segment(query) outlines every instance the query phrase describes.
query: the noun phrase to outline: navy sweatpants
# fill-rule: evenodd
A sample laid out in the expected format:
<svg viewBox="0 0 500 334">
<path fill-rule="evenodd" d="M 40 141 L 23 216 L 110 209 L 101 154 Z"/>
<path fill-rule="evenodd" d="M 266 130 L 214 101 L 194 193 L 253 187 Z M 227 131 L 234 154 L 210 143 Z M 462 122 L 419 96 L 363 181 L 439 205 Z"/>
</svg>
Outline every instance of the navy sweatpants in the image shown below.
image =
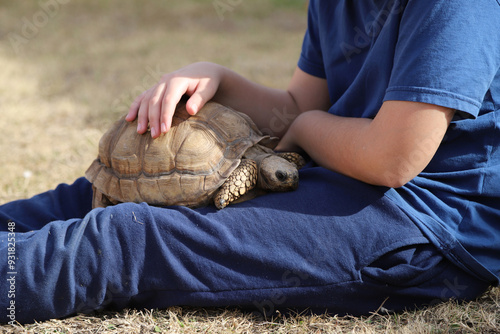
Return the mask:
<svg viewBox="0 0 500 334">
<path fill-rule="evenodd" d="M 238 306 L 268 313 L 289 308 L 357 315 L 376 310 L 383 304 L 386 309 L 397 311 L 450 298 L 467 299 L 476 297 L 487 289 L 488 284 L 460 270 L 442 256 L 408 217 L 384 195 L 388 188 L 371 186 L 318 167 L 302 169 L 299 190 L 288 193 L 273 193 L 218 211 L 212 207 L 193 210 L 182 207 L 159 208 L 141 204 L 126 203 L 104 209 L 91 209 L 91 186 L 85 179 L 79 179 L 72 185 L 61 185 L 55 189 L 26 200 L 11 202 L 0 207 L 0 269 L 4 278 L 0 282 L 0 322 L 18 321 L 22 323 L 59 317 L 106 308 L 162 308 L 175 305 L 216 306 Z"/>
</svg>

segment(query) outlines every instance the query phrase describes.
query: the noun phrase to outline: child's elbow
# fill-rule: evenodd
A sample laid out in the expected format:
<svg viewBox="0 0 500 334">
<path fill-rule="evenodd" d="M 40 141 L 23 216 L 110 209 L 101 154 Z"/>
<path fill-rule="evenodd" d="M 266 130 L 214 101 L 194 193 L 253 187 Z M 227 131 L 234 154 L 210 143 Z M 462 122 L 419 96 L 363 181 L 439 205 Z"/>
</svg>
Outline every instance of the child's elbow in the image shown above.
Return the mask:
<svg viewBox="0 0 500 334">
<path fill-rule="evenodd" d="M 379 175 L 379 184 L 391 188 L 399 188 L 405 185 L 413 179 L 419 174 L 420 170 L 411 169 L 404 165 L 393 165 L 384 169 Z"/>
<path fill-rule="evenodd" d="M 400 178 L 394 177 L 386 177 L 386 178 L 382 183 L 381 185 L 386 187 L 393 188 L 398 188 L 402 187 L 408 183 L 412 178 L 406 178 L 398 177 Z"/>
</svg>

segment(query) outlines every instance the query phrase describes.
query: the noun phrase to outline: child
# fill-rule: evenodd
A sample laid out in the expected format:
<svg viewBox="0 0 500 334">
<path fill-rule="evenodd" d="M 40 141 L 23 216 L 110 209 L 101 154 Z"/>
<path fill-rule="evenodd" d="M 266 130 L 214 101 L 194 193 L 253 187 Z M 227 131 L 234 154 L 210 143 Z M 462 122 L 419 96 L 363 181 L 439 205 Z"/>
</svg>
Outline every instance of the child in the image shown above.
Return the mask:
<svg viewBox="0 0 500 334">
<path fill-rule="evenodd" d="M 163 76 L 159 83 L 139 96 L 130 108 L 127 120 L 138 118 L 138 133 L 144 133 L 149 125 L 153 138 L 168 131 L 176 103 L 186 94 L 190 96 L 187 107 L 193 115 L 211 98 L 250 115 L 260 128 L 266 128 L 282 138 L 277 150 L 304 151 L 315 163 L 301 170 L 299 190 L 288 193 L 270 194 L 218 211 L 211 207 L 193 210 L 182 207 L 157 208 L 142 204 L 125 203 L 104 209 L 90 210 L 91 187 L 84 178 L 28 200 L 12 202 L 0 207 L 2 249 L 8 248 L 8 226 L 15 227 L 15 268 L 11 270 L 1 263 L 3 272 L 14 272 L 15 299 L 1 299 L 0 305 L 5 311 L 14 300 L 17 320 L 23 322 L 59 317 L 109 307 L 165 307 L 173 305 L 220 306 L 234 305 L 270 313 L 278 309 L 296 308 L 344 314 L 365 314 L 380 308 L 397 311 L 453 298 L 467 300 L 477 297 L 492 285 L 497 285 L 500 272 L 500 125 L 500 3 L 496 0 L 432 0 L 427 2 L 408 0 L 310 0 L 309 21 L 298 66 L 286 91 L 262 87 L 217 64 L 197 63 Z M 3 281 L 0 293 L 6 297 L 12 285 Z M 282 116 L 271 110 L 283 110 Z"/>
</svg>

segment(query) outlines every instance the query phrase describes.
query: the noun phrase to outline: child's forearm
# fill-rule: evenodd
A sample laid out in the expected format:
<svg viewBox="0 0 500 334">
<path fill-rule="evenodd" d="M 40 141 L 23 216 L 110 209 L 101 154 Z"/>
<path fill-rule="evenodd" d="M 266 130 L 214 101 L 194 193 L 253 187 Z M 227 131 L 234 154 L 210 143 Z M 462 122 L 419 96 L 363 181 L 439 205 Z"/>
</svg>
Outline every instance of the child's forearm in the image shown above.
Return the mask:
<svg viewBox="0 0 500 334">
<path fill-rule="evenodd" d="M 287 90 L 271 88 L 255 83 L 232 71 L 224 67 L 222 71 L 223 74 L 219 88 L 213 100 L 249 115 L 257 125 L 261 129 L 273 135 L 281 137 L 286 131 L 292 122 L 300 112 L 298 106 L 291 93 Z"/>
<path fill-rule="evenodd" d="M 382 107 L 375 119 L 342 117 L 319 111 L 311 111 L 303 114 L 298 117 L 280 143 L 277 149 L 284 150 L 296 150 L 300 148 L 307 152 L 312 159 L 324 167 L 365 182 L 371 184 L 392 187 L 400 187 L 418 175 L 429 163 L 439 146 L 453 116 L 453 111 L 442 107 L 421 103 L 398 101 L 387 101 Z"/>
<path fill-rule="evenodd" d="M 215 99 L 222 103 L 247 114 L 255 121 L 258 127 L 275 136 L 282 137 L 298 115 L 303 112 L 310 110 L 329 110 L 330 102 L 326 80 L 306 73 L 297 67 L 286 90 L 282 90 L 266 87 L 253 82 L 226 68 L 222 69 L 223 76 Z"/>
</svg>

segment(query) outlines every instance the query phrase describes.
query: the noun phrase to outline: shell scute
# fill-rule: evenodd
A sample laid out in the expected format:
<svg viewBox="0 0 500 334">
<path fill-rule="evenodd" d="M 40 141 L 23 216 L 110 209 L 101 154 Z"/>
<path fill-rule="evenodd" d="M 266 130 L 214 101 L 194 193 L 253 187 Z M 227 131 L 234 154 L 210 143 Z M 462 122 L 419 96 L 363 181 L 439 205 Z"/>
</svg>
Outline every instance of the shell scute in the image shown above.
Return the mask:
<svg viewBox="0 0 500 334">
<path fill-rule="evenodd" d="M 122 178 L 124 179 L 119 179 L 120 191 L 115 193 L 107 193 L 101 190 L 104 194 L 122 202 L 141 202 L 142 199 L 138 191 L 137 180 L 133 179 L 128 179 Z"/>
<path fill-rule="evenodd" d="M 140 157 L 141 147 L 142 141 L 140 136 L 129 126 L 120 124 L 119 130 L 116 137 L 111 139 L 111 142 L 108 147 L 104 147 L 99 151 L 110 152 L 99 157 L 104 157 L 105 161 L 109 161 L 110 156 L 110 163 L 105 163 L 106 166 L 111 167 L 116 171 L 123 175 L 138 175 L 142 169 L 142 163 Z M 100 142 L 100 147 L 107 144 L 101 144 Z"/>
<path fill-rule="evenodd" d="M 167 174 L 175 168 L 175 151 L 171 149 L 164 149 L 172 146 L 172 142 L 168 136 L 162 136 L 156 140 L 152 140 L 150 136 L 147 136 L 143 145 L 143 153 L 142 162 L 143 166 L 141 172 L 148 176 L 157 176 L 161 174 Z"/>
<path fill-rule="evenodd" d="M 149 203 L 153 205 L 160 205 L 163 203 L 160 190 L 159 185 L 156 178 L 141 177 L 137 179 L 137 186 L 141 201 Z"/>
<path fill-rule="evenodd" d="M 170 177 L 165 177 L 158 179 L 158 186 L 163 198 L 165 199 L 165 205 L 173 205 L 181 201 L 183 197 L 183 192 L 181 187 L 181 183 L 180 181 L 181 175 L 177 173 L 173 173 L 168 176 Z"/>
<path fill-rule="evenodd" d="M 240 114 L 232 113 L 225 113 L 220 111 L 213 114 L 211 118 L 212 120 L 210 123 L 217 133 L 221 134 L 224 141 L 231 143 L 235 141 L 248 140 L 254 140 L 256 135 L 258 134 L 259 139 L 262 138 L 259 131 L 247 115 L 239 113 Z"/>
<path fill-rule="evenodd" d="M 224 152 L 226 147 L 225 143 L 218 141 L 216 135 L 211 131 L 202 129 L 195 126 L 191 126 L 191 129 L 185 134 L 184 139 L 176 151 L 175 164 L 176 171 L 184 171 L 201 175 L 212 174 L 216 168 L 219 168 L 219 164 L 221 160 L 225 159 Z"/>
</svg>

